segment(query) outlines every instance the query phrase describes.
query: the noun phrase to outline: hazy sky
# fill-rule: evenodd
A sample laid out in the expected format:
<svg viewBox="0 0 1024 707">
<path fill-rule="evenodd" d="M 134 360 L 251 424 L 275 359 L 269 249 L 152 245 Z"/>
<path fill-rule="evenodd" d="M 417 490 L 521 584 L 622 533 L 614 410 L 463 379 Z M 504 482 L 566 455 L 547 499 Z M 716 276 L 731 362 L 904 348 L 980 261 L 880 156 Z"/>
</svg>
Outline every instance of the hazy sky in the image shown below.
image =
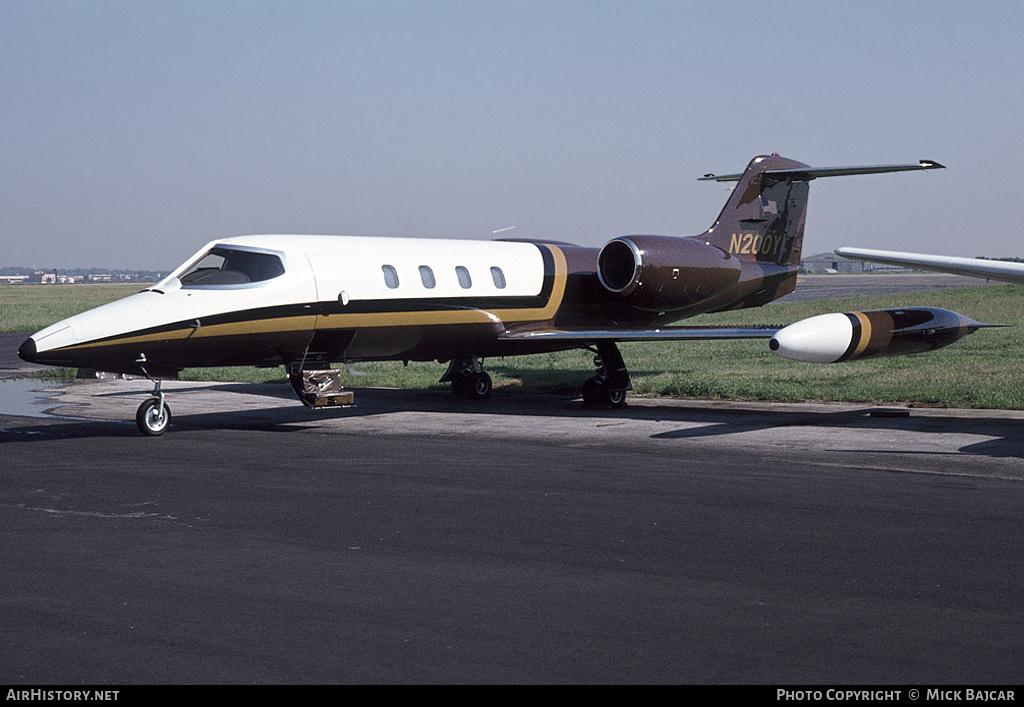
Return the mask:
<svg viewBox="0 0 1024 707">
<path fill-rule="evenodd" d="M 171 269 L 214 238 L 254 233 L 312 233 L 490 238 L 493 230 L 515 226 L 507 235 L 564 240 L 596 246 L 620 234 L 696 235 L 710 226 L 728 195 L 727 185 L 695 181 L 704 172 L 738 172 L 757 154 L 776 152 L 818 167 L 937 160 L 948 170 L 813 181 L 804 254 L 844 245 L 916 250 L 954 255 L 1024 256 L 1020 211 L 1024 185 L 1024 2 L 1000 2 L 856 2 L 517 0 L 215 1 L 106 1 L 0 0 L 0 265 Z"/>
</svg>

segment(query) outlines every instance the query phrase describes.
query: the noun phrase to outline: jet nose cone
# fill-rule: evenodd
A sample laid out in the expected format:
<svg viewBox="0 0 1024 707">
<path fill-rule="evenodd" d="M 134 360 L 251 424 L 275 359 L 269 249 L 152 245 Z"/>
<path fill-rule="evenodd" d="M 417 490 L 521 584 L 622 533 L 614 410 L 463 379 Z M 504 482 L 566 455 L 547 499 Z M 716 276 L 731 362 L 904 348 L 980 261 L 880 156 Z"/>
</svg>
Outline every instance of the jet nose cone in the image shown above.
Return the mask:
<svg viewBox="0 0 1024 707">
<path fill-rule="evenodd" d="M 28 362 L 36 362 L 37 352 L 37 348 L 35 340 L 31 337 L 22 343 L 18 350 L 18 354 L 20 358 Z"/>
</svg>

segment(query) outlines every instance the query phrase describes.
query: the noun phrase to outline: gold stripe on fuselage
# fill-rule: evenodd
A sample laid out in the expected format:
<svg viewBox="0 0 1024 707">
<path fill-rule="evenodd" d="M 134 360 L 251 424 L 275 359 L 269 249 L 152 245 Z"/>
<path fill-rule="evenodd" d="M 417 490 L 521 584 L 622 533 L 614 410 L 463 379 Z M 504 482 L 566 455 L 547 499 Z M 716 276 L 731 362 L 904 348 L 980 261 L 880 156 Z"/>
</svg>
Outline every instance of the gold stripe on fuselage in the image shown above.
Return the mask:
<svg viewBox="0 0 1024 707">
<path fill-rule="evenodd" d="M 854 311 L 853 315 L 857 318 L 861 325 L 860 334 L 860 338 L 854 351 L 848 358 L 855 359 L 863 353 L 871 338 L 872 330 L 871 324 L 869 318 L 863 313 Z"/>
</svg>

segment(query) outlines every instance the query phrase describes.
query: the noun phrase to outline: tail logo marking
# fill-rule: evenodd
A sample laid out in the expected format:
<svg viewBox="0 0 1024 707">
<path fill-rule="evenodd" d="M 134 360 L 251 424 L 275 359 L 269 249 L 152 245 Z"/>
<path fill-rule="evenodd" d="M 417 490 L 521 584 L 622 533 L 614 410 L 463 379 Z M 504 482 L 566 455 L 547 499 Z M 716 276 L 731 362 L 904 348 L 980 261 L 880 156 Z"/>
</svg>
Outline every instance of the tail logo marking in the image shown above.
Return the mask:
<svg viewBox="0 0 1024 707">
<path fill-rule="evenodd" d="M 773 234 L 763 235 L 756 233 L 735 233 L 730 236 L 729 254 L 760 255 L 772 257 L 777 256 L 781 248 L 783 238 L 782 234 Z"/>
</svg>

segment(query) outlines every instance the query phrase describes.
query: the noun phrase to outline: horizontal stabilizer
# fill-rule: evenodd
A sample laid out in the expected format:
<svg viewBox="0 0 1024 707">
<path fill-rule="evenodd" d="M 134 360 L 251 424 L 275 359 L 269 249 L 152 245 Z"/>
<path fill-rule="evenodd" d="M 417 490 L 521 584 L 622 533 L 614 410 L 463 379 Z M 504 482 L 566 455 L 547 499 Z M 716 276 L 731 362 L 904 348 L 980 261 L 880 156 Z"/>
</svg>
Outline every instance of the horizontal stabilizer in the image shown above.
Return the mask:
<svg viewBox="0 0 1024 707">
<path fill-rule="evenodd" d="M 922 159 L 918 164 L 907 164 L 864 166 L 786 169 L 764 171 L 764 176 L 781 180 L 787 179 L 801 181 L 808 181 L 821 177 L 843 176 L 937 169 L 941 169 L 945 167 L 937 162 Z M 740 174 L 718 175 L 708 174 L 698 179 L 701 181 L 717 181 L 721 182 L 738 181 L 744 175 Z"/>
</svg>

